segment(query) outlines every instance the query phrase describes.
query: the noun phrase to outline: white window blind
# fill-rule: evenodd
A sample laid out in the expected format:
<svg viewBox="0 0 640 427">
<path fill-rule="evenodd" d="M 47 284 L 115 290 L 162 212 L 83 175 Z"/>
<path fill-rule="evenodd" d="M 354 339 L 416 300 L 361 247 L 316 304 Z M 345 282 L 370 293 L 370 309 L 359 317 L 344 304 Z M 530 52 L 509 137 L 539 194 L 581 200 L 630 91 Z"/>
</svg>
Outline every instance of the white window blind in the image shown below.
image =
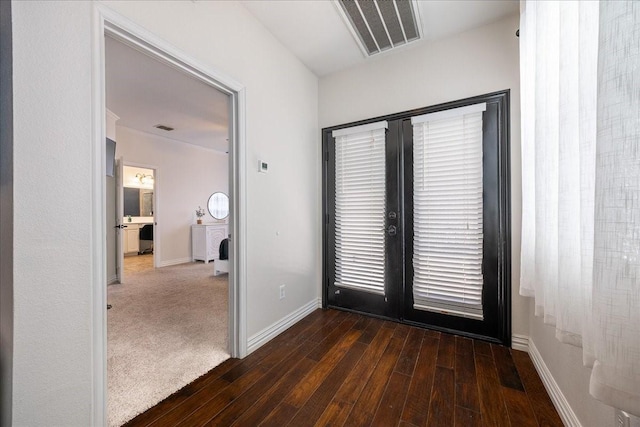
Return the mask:
<svg viewBox="0 0 640 427">
<path fill-rule="evenodd" d="M 386 121 L 334 131 L 335 142 L 335 249 L 336 263 L 335 285 L 383 295 L 385 291 L 385 173 L 385 132 L 387 125 Z"/>
<path fill-rule="evenodd" d="M 412 118 L 413 130 L 414 181 L 413 294 L 415 309 L 439 312 L 476 319 L 483 319 L 482 300 L 483 276 L 482 268 L 483 252 L 483 187 L 482 114 L 487 105 L 483 103 L 424 115 Z"/>
</svg>

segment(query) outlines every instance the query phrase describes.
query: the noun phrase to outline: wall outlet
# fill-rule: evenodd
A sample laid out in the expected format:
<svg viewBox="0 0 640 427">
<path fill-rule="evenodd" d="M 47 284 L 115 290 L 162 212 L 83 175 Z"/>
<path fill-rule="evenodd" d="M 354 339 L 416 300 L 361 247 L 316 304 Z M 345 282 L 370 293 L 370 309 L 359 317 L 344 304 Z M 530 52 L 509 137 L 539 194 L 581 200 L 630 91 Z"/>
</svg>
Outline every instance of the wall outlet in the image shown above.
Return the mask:
<svg viewBox="0 0 640 427">
<path fill-rule="evenodd" d="M 285 297 L 285 286 L 283 283 L 279 288 L 279 299 L 284 299 Z"/>
<path fill-rule="evenodd" d="M 615 414 L 615 427 L 630 427 L 630 419 L 628 415 L 623 411 L 616 409 Z"/>
<path fill-rule="evenodd" d="M 615 414 L 615 427 L 640 427 L 640 417 L 636 417 L 629 414 L 619 409 L 616 409 Z"/>
</svg>

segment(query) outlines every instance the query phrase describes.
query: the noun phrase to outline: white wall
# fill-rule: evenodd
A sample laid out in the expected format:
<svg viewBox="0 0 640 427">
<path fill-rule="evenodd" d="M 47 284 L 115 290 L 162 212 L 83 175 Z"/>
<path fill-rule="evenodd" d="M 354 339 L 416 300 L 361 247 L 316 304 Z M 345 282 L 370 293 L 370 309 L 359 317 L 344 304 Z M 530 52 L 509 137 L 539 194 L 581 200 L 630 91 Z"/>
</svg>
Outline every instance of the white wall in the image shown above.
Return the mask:
<svg viewBox="0 0 640 427">
<path fill-rule="evenodd" d="M 13 392 L 13 424 L 18 426 L 35 425 L 91 425 L 91 355 L 92 247 L 91 234 L 92 214 L 90 169 L 91 165 L 91 5 L 83 2 L 45 2 L 13 2 L 14 118 L 14 315 Z"/>
<path fill-rule="evenodd" d="M 518 39 L 515 34 L 519 24 L 518 16 L 513 16 L 490 25 L 445 39 L 408 48 L 393 55 L 370 59 L 364 65 L 330 75 L 320 80 L 319 122 L 321 128 L 432 105 L 505 89 L 511 89 L 511 148 L 512 268 L 512 333 L 519 335 L 528 335 L 529 308 L 525 298 L 518 296 L 519 283 L 520 237 L 521 212 L 520 123 L 519 60 Z"/>
<path fill-rule="evenodd" d="M 44 425 L 91 426 L 93 383 L 92 324 L 93 278 L 92 253 L 97 242 L 92 240 L 92 115 L 92 44 L 93 12 L 91 2 L 16 1 L 12 3 L 14 63 L 14 181 L 15 187 L 14 258 L 14 289 L 13 420 L 15 425 Z M 320 173 L 317 78 L 269 34 L 241 5 L 235 2 L 111 2 L 109 6 L 201 62 L 218 69 L 246 86 L 247 116 L 247 196 L 248 204 L 247 269 L 248 337 L 318 297 L 320 287 L 320 215 L 318 178 Z M 269 174 L 256 172 L 259 157 L 270 162 Z M 278 300 L 278 285 L 287 283 L 287 298 Z"/>
<path fill-rule="evenodd" d="M 207 211 L 207 202 L 210 195 L 215 192 L 223 192 L 228 194 L 229 171 L 227 154 L 124 127 L 117 126 L 117 135 L 116 156 L 122 158 L 126 166 L 127 162 L 156 167 L 154 190 L 157 204 L 154 208 L 155 221 L 157 225 L 154 230 L 156 260 L 158 267 L 191 261 L 191 225 L 196 223 L 195 211 L 200 205 L 207 213 L 203 219 L 205 223 L 214 221 Z"/>
</svg>

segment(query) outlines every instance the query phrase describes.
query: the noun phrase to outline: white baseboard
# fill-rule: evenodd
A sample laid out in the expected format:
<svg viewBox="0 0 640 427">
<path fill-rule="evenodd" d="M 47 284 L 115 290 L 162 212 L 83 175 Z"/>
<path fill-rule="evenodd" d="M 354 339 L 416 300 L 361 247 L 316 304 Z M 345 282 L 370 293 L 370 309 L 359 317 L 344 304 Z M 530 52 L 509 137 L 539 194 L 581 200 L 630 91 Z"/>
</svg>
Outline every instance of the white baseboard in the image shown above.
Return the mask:
<svg viewBox="0 0 640 427">
<path fill-rule="evenodd" d="M 322 297 L 318 297 L 317 300 L 317 308 L 322 308 Z"/>
<path fill-rule="evenodd" d="M 529 339 L 529 354 L 538 373 L 565 426 L 574 427 L 581 427 L 582 425 L 556 382 L 535 345 L 533 341 Z"/>
<path fill-rule="evenodd" d="M 117 275 L 113 275 L 107 278 L 107 285 L 110 285 L 118 282 L 118 280 Z"/>
<path fill-rule="evenodd" d="M 188 263 L 192 262 L 192 261 L 191 257 L 187 257 L 185 258 L 181 258 L 158 262 L 158 263 L 157 267 L 164 267 L 181 264 Z M 211 262 L 211 264 L 213 270 L 213 265 Z"/>
<path fill-rule="evenodd" d="M 250 354 L 285 330 L 290 327 L 309 314 L 318 308 L 318 304 L 316 298 L 303 306 L 252 336 L 248 338 L 247 349 L 247 354 Z"/>
<path fill-rule="evenodd" d="M 511 343 L 511 347 L 516 350 L 524 351 L 525 352 L 529 352 L 529 337 L 525 335 L 515 334 L 513 334 L 512 337 Z"/>
</svg>

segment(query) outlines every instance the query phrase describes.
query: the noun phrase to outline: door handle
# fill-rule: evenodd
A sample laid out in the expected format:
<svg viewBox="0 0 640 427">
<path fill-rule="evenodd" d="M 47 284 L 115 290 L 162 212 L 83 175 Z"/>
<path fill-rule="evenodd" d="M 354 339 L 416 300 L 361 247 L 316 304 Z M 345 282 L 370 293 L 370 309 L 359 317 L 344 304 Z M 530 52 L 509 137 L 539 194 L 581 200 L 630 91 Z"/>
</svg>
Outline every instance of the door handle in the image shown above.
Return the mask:
<svg viewBox="0 0 640 427">
<path fill-rule="evenodd" d="M 388 232 L 387 230 L 389 236 L 396 236 L 397 232 L 397 230 L 396 226 L 392 225 L 391 224 L 388 228 Z"/>
</svg>

